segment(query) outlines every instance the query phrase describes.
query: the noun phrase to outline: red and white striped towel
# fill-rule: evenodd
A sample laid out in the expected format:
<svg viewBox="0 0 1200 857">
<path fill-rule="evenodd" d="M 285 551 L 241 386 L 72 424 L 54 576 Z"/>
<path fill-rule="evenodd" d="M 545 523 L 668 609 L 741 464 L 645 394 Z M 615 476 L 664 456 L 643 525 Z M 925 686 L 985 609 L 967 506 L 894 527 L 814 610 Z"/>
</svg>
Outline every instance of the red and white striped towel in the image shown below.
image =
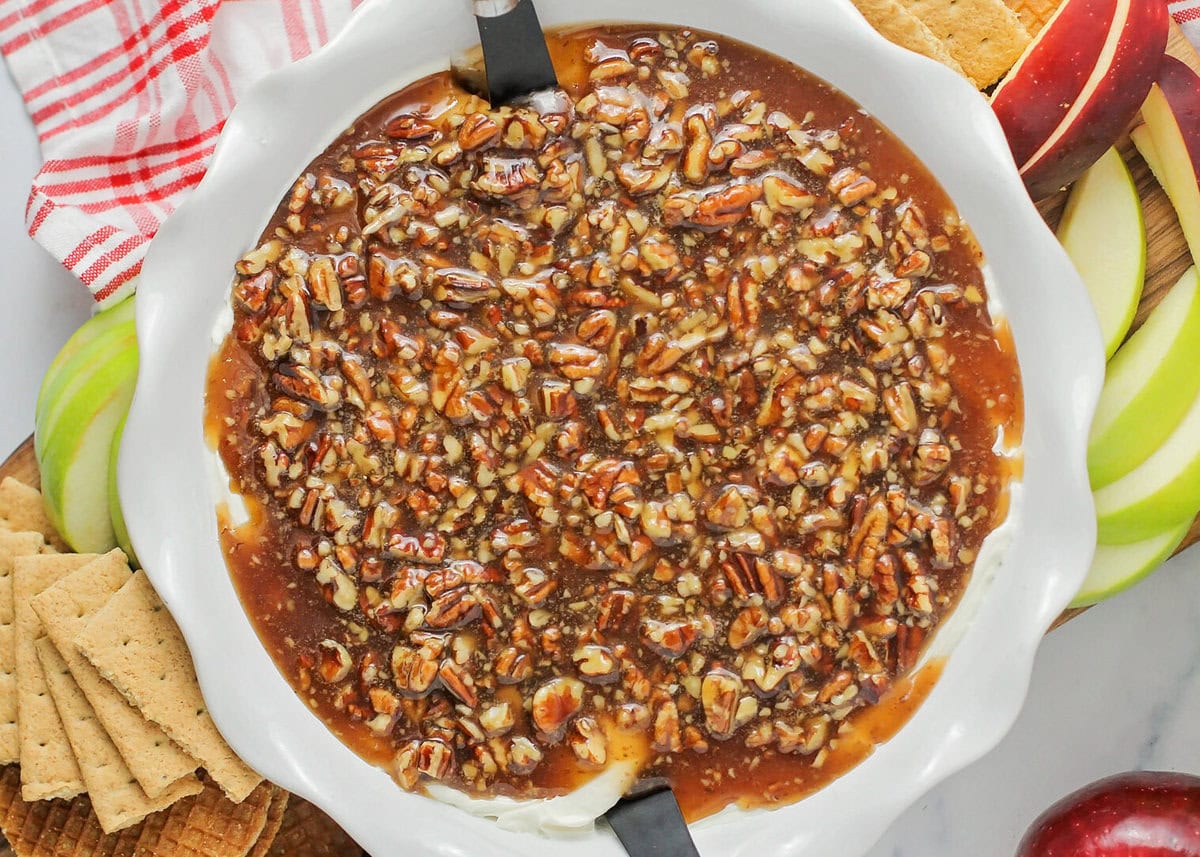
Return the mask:
<svg viewBox="0 0 1200 857">
<path fill-rule="evenodd" d="M 99 302 L 112 302 L 131 291 L 147 246 L 162 221 L 201 178 L 224 120 L 241 92 L 267 71 L 303 57 L 330 38 L 361 0 L 0 0 L 0 46 L 36 126 L 45 161 L 32 186 L 26 214 L 30 234 L 80 279 Z M 1180 0 L 1169 7 L 1194 43 L 1200 44 L 1200 0 Z"/>
<path fill-rule="evenodd" d="M 1192 44 L 1200 47 L 1200 0 L 1177 0 L 1168 4 L 1169 11 L 1184 33 Z"/>
<path fill-rule="evenodd" d="M 131 291 L 148 243 L 163 220 L 201 178 L 224 121 L 240 93 L 267 71 L 303 57 L 330 38 L 361 0 L 0 0 L 0 46 L 36 127 L 45 161 L 33 184 L 25 215 L 30 234 L 85 283 L 99 302 L 115 300 Z"/>
</svg>

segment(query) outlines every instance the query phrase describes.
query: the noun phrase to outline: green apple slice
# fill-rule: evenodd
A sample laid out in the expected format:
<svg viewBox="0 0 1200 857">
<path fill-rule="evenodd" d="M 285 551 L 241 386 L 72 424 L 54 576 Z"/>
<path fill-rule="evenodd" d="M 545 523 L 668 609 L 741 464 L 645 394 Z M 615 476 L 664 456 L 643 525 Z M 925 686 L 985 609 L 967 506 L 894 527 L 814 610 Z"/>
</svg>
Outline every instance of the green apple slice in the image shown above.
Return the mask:
<svg viewBox="0 0 1200 857">
<path fill-rule="evenodd" d="M 1194 266 L 1182 276 L 1110 362 L 1089 437 L 1088 468 L 1094 490 L 1113 483 L 1147 459 L 1179 423 L 1200 390 L 1200 276 Z"/>
<path fill-rule="evenodd" d="M 86 321 L 67 341 L 55 357 L 44 376 L 35 409 L 35 424 L 44 425 L 51 403 L 63 401 L 63 387 L 79 376 L 81 369 L 93 363 L 97 354 L 103 354 L 102 345 L 97 347 L 97 339 L 134 324 L 135 299 L 131 296 L 110 309 L 100 312 Z"/>
<path fill-rule="evenodd" d="M 44 454 L 46 438 L 51 436 L 66 407 L 90 384 L 89 380 L 97 366 L 103 365 L 111 356 L 136 347 L 136 328 L 132 318 L 114 323 L 97 324 L 106 314 L 100 314 L 86 322 L 84 328 L 95 323 L 99 330 L 80 347 L 52 373 L 47 373 L 43 381 L 35 414 L 35 454 L 40 458 Z"/>
<path fill-rule="evenodd" d="M 1084 607 L 1100 602 L 1128 588 L 1151 573 L 1175 551 L 1190 529 L 1192 521 L 1187 521 L 1164 532 L 1141 541 L 1120 545 L 1099 544 L 1085 582 L 1071 603 L 1070 607 Z"/>
<path fill-rule="evenodd" d="M 1171 200 L 1194 260 L 1200 259 L 1200 129 L 1200 76 L 1187 65 L 1173 56 L 1167 55 L 1162 58 L 1156 82 L 1151 88 L 1141 109 L 1142 117 L 1152 142 L 1153 158 L 1157 165 L 1155 175 Z"/>
<path fill-rule="evenodd" d="M 1072 185 L 1072 188 L 1057 233 L 1059 239 L 1084 281 L 1099 319 L 1107 357 L 1112 356 L 1130 328 L 1142 293 L 1146 262 L 1146 240 L 1143 214 L 1136 186 L 1130 173 L 1116 148 L 1111 148 Z"/>
<path fill-rule="evenodd" d="M 138 566 L 126 525 L 120 501 L 117 476 L 120 447 L 127 415 L 122 415 L 113 435 L 109 460 L 108 483 L 108 500 L 110 517 L 117 546 L 123 551 L 133 567 Z"/>
<path fill-rule="evenodd" d="M 1124 477 L 1093 492 L 1098 523 L 1098 541 L 1102 544 L 1128 544 L 1146 539 L 1166 529 L 1191 520 L 1200 512 L 1200 396 L 1195 396 L 1183 418 L 1163 443 L 1140 465 Z"/>
<path fill-rule="evenodd" d="M 136 379 L 138 356 L 135 338 L 125 342 L 81 378 L 78 384 L 67 385 L 72 393 L 69 399 L 58 405 L 57 416 L 50 431 L 41 436 L 43 453 L 38 457 L 42 473 L 42 491 L 47 510 L 53 524 L 72 548 L 80 552 L 105 552 L 116 545 L 109 509 L 109 470 L 113 436 L 117 426 L 128 411 Z"/>
<path fill-rule="evenodd" d="M 1150 129 L 1144 124 L 1135 127 L 1130 133 L 1131 140 L 1153 175 L 1160 185 L 1163 186 L 1165 173 L 1161 164 L 1150 133 Z"/>
</svg>

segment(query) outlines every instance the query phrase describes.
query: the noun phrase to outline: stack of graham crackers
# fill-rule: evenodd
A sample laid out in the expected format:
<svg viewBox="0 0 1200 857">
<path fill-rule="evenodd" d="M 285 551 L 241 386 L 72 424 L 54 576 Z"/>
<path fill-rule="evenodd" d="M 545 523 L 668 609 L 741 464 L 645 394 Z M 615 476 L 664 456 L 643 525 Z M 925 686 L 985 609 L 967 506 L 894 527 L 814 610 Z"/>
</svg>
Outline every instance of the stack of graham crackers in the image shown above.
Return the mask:
<svg viewBox="0 0 1200 857">
<path fill-rule="evenodd" d="M 0 766 L 0 829 L 17 857 L 169 857 L 262 857 L 266 855 L 358 857 L 363 853 L 344 832 L 316 808 L 265 781 L 228 748 L 207 712 L 185 641 L 143 572 L 133 572 L 119 549 L 103 555 L 70 554 L 44 515 L 40 492 L 9 477 L 0 482 Z"/>
<path fill-rule="evenodd" d="M 1059 0 L 851 0 L 867 21 L 890 41 L 941 62 L 964 76 L 980 89 L 992 86 L 1014 65 L 1033 37 L 1056 11 Z"/>
</svg>

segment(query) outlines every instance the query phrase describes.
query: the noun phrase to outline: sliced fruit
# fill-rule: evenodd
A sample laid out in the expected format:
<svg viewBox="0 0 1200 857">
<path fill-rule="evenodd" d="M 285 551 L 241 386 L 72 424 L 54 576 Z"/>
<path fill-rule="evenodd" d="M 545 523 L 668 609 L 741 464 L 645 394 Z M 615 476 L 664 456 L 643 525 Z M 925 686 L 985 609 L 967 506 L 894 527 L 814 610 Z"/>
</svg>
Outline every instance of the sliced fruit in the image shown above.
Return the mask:
<svg viewBox="0 0 1200 857">
<path fill-rule="evenodd" d="M 104 552 L 117 545 L 109 511 L 109 461 L 113 435 L 117 425 L 128 411 L 137 372 L 137 351 L 130 350 L 108 361 L 94 373 L 90 385 L 80 390 L 63 413 L 59 430 L 49 437 L 39 462 L 42 473 L 42 492 L 51 521 L 74 550 L 82 552 Z"/>
<path fill-rule="evenodd" d="M 1149 538 L 1167 528 L 1190 521 L 1200 512 L 1200 396 L 1197 396 L 1176 428 L 1150 457 L 1127 475 L 1093 492 L 1098 528 L 1098 541 L 1102 544 L 1128 544 Z"/>
<path fill-rule="evenodd" d="M 1073 184 L 1058 230 L 1058 237 L 1085 283 L 1099 319 L 1107 358 L 1115 352 L 1132 324 L 1144 284 L 1146 257 L 1146 235 L 1141 204 L 1133 178 L 1117 150 L 1112 147 Z"/>
<path fill-rule="evenodd" d="M 1029 192 L 1034 199 L 1045 197 L 1074 180 L 1112 146 L 1133 119 L 1153 81 L 1167 42 L 1168 16 L 1163 4 L 1154 0 L 1065 0 L 994 92 L 991 104 L 1003 127 Z"/>
<path fill-rule="evenodd" d="M 1130 133 L 1131 139 L 1139 153 L 1160 185 L 1165 187 L 1163 177 L 1164 173 L 1148 127 L 1144 124 L 1139 124 Z"/>
<path fill-rule="evenodd" d="M 1151 89 L 1142 107 L 1142 114 L 1158 166 L 1155 173 L 1175 208 L 1194 260 L 1200 259 L 1200 77 L 1186 64 L 1171 56 L 1164 56 L 1159 70 L 1157 82 Z"/>
<path fill-rule="evenodd" d="M 104 552 L 116 545 L 109 505 L 110 460 L 115 429 L 127 412 L 136 380 L 138 353 L 130 301 L 90 319 L 68 344 L 66 356 L 55 361 L 55 370 L 45 378 L 39 402 L 35 434 L 35 450 L 41 468 L 43 497 L 49 517 L 64 539 L 78 552 Z"/>
<path fill-rule="evenodd" d="M 35 453 L 39 455 L 43 452 L 42 444 L 66 405 L 82 387 L 87 385 L 90 373 L 109 356 L 128 347 L 129 342 L 137 339 L 133 314 L 134 302 L 132 297 L 110 310 L 97 314 L 83 324 L 68 341 L 52 363 L 43 379 L 35 412 L 35 425 L 40 429 L 35 434 Z"/>
<path fill-rule="evenodd" d="M 125 553 L 130 562 L 136 568 L 138 564 L 130 540 L 120 501 L 117 476 L 120 448 L 126 416 L 122 416 L 114 432 L 109 459 L 108 488 L 109 513 L 117 546 Z"/>
<path fill-rule="evenodd" d="M 1190 529 L 1192 522 L 1188 521 L 1164 532 L 1141 541 L 1119 545 L 1098 545 L 1085 582 L 1071 603 L 1070 607 L 1080 607 L 1092 605 L 1123 591 L 1155 570 L 1177 549 Z"/>
<path fill-rule="evenodd" d="M 1145 323 L 1123 345 L 1110 362 L 1089 437 L 1088 464 L 1093 490 L 1102 487 L 1129 473 L 1156 450 L 1179 423 L 1200 389 L 1200 276 L 1195 266 L 1188 270 L 1149 315 Z"/>
</svg>

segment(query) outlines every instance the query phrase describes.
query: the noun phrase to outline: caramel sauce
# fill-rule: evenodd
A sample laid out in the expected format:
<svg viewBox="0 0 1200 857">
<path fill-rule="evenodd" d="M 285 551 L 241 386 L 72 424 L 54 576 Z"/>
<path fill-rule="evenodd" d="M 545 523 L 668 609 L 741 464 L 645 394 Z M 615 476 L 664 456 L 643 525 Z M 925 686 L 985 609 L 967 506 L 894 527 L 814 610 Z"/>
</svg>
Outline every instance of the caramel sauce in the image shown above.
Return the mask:
<svg viewBox="0 0 1200 857">
<path fill-rule="evenodd" d="M 798 765 L 795 756 L 766 747 L 741 764 L 727 768 L 719 780 L 698 768 L 712 768 L 703 757 L 684 762 L 671 772 L 672 785 L 687 821 L 695 821 L 733 804 L 746 809 L 773 808 L 803 799 L 849 771 L 869 757 L 877 746 L 891 739 L 917 711 L 934 688 L 945 663 L 938 659 L 928 662 L 915 671 L 897 681 L 891 690 L 873 706 L 861 710 L 848 718 L 820 766 Z"/>
<path fill-rule="evenodd" d="M 291 561 L 303 537 L 284 514 L 262 503 L 254 421 L 270 401 L 261 357 L 230 335 L 211 362 L 205 436 L 219 452 L 231 477 L 231 489 L 244 497 L 251 519 L 236 526 L 224 510 L 220 516 L 221 541 L 233 582 L 261 641 L 297 693 L 342 741 L 372 763 L 388 767 L 396 751 L 397 737 L 377 735 L 345 710 L 334 688 L 313 677 L 307 655 L 320 640 L 344 635 L 343 620 L 308 574 L 298 573 Z M 734 802 L 744 807 L 771 806 L 798 800 L 854 767 L 901 728 L 932 690 L 942 669 L 935 661 L 910 674 L 920 648 L 899 658 L 899 674 L 881 700 L 856 711 L 841 723 L 834 743 L 816 760 L 766 747 L 747 750 L 740 734 L 713 744 L 706 753 L 676 753 L 643 771 L 670 778 L 687 819 L 696 820 Z M 990 525 L 964 532 L 960 547 L 973 558 L 938 572 L 939 587 L 950 599 L 940 608 L 943 618 L 959 600 L 981 541 L 1007 514 L 1009 481 L 1020 474 L 1019 444 L 1023 411 L 1020 382 L 1010 330 L 977 306 L 948 310 L 948 333 L 942 340 L 953 362 L 958 413 L 953 428 L 962 448 L 956 451 L 956 468 L 987 476 L 978 501 L 992 511 Z M 754 48 L 722 38 L 721 55 L 728 69 L 719 79 L 762 91 L 772 108 L 811 118 L 814 127 L 836 128 L 850 117 L 856 118 L 864 164 L 881 186 L 894 185 L 929 213 L 953 213 L 951 200 L 904 146 L 828 84 Z M 385 99 L 354 124 L 353 136 L 367 139 L 399 115 L 417 115 L 436 121 L 463 92 L 450 73 L 433 75 Z M 547 796 L 567 792 L 595 775 L 562 743 L 545 748 L 546 758 L 529 776 L 496 780 L 488 793 L 519 796 Z M 618 41 L 657 31 L 643 27 L 600 27 L 551 32 L 547 39 L 564 88 L 577 99 L 587 87 L 586 46 L 599 35 Z M 938 259 L 942 277 L 984 292 L 978 247 L 964 238 Z M 610 758 L 647 758 L 647 734 L 611 732 Z M 321 252 L 320 242 L 343 226 L 358 229 L 362 205 L 330 219 L 308 234 L 312 252 Z M 719 85 L 697 80 L 691 98 L 698 102 L 729 94 Z M 368 626 L 371 645 L 385 658 L 395 638 Z M 524 710 L 517 687 L 501 687 L 494 696 Z M 337 173 L 333 151 L 318 158 L 309 170 L 323 166 Z M 533 735 L 533 728 L 523 713 L 511 735 Z M 997 456 L 993 449 L 1000 426 L 1010 449 Z M 283 224 L 288 212 L 283 204 L 263 234 Z M 588 573 L 579 569 L 563 584 L 582 587 Z M 774 318 L 763 326 L 786 324 Z"/>
</svg>

